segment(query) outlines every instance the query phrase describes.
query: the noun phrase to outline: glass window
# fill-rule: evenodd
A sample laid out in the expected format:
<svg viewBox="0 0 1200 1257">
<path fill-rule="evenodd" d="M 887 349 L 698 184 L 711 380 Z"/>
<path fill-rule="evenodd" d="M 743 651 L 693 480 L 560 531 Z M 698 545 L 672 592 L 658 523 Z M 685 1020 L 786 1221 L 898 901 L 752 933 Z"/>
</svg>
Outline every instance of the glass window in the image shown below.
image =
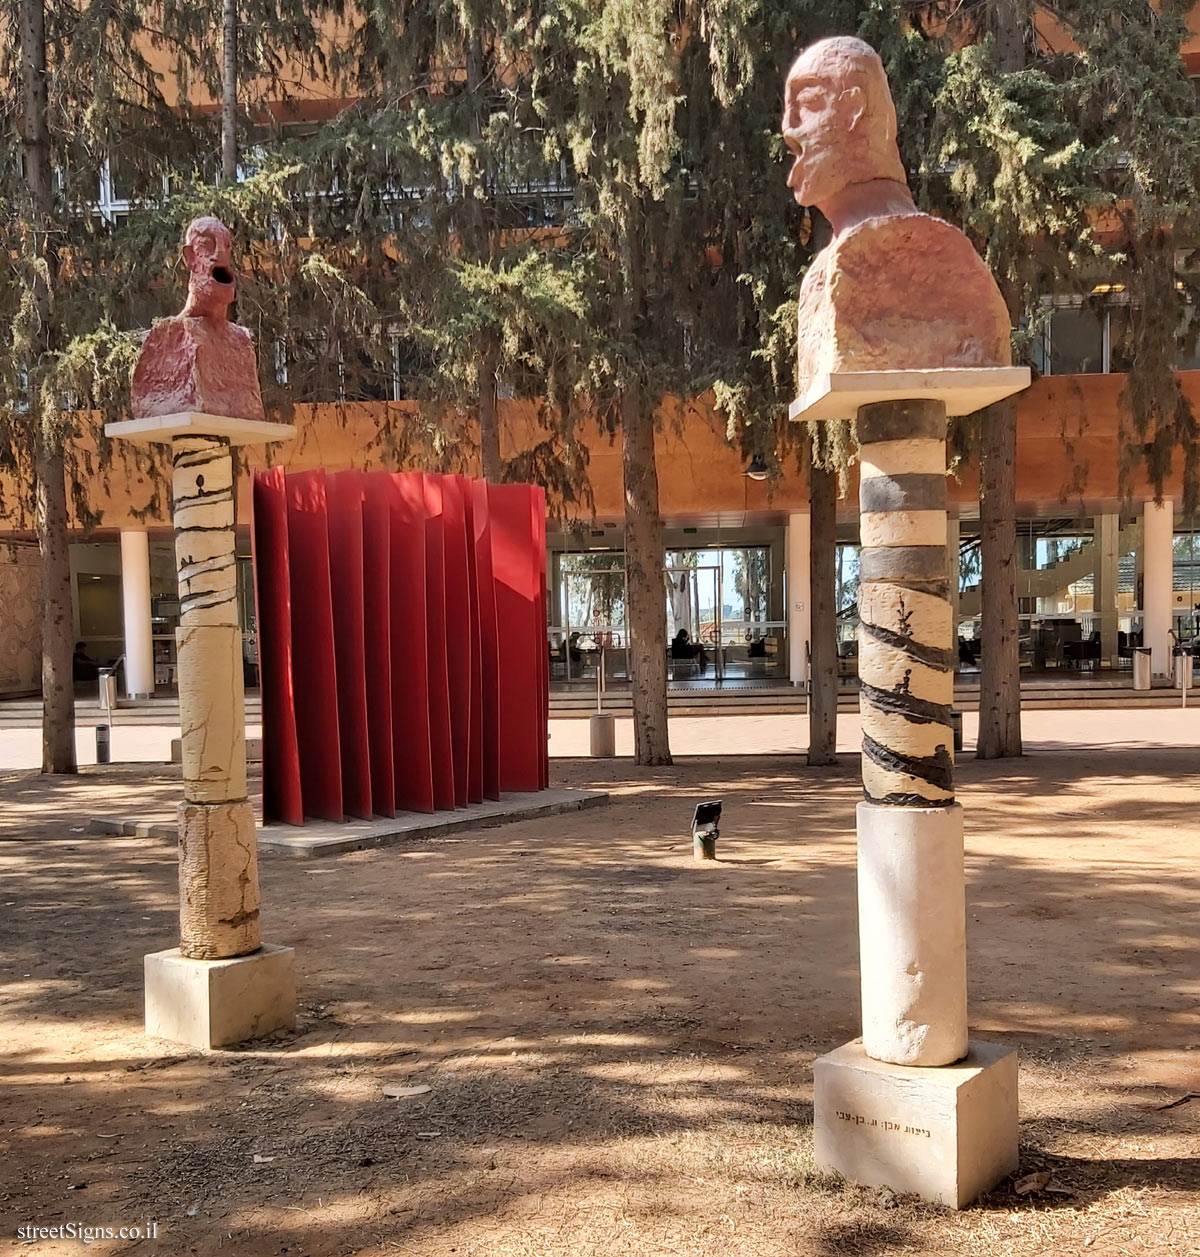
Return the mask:
<svg viewBox="0 0 1200 1257">
<path fill-rule="evenodd" d="M 1113 305 L 1108 312 L 1109 328 L 1109 372 L 1125 373 L 1131 370 L 1134 356 L 1134 347 L 1131 308 L 1127 305 Z"/>
<path fill-rule="evenodd" d="M 1050 374 L 1082 374 L 1103 372 L 1103 317 L 1092 310 L 1081 307 L 1068 307 L 1054 310 L 1050 322 Z"/>
<path fill-rule="evenodd" d="M 561 580 L 560 609 L 561 625 L 582 632 L 623 632 L 625 617 L 625 576 L 623 551 L 604 550 L 584 553 L 562 554 L 559 559 Z"/>
</svg>

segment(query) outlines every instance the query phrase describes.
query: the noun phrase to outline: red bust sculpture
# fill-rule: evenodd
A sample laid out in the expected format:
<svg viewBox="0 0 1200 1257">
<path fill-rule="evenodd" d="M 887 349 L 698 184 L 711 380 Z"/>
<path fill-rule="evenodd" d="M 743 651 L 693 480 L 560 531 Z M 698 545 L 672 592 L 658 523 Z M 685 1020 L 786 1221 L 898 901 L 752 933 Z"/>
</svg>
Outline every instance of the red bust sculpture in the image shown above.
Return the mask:
<svg viewBox="0 0 1200 1257">
<path fill-rule="evenodd" d="M 136 419 L 195 412 L 246 419 L 264 419 L 253 339 L 247 329 L 228 321 L 228 308 L 236 294 L 236 280 L 232 265 L 230 232 L 218 218 L 205 217 L 194 220 L 186 231 L 183 255 L 190 272 L 187 301 L 182 313 L 157 323 L 146 337 L 134 374 L 132 385 L 132 415 Z"/>
<path fill-rule="evenodd" d="M 1001 367 L 1011 363 L 1009 314 L 995 281 L 969 240 L 954 225 L 916 210 L 897 148 L 897 120 L 882 62 L 871 46 L 853 37 L 838 37 L 820 41 L 804 51 L 792 66 L 786 84 L 782 136 L 795 159 L 787 182 L 799 204 L 819 207 L 832 226 L 832 241 L 815 257 L 803 280 L 799 298 L 798 381 L 802 396 L 812 379 L 822 373 L 913 369 Z"/>
</svg>

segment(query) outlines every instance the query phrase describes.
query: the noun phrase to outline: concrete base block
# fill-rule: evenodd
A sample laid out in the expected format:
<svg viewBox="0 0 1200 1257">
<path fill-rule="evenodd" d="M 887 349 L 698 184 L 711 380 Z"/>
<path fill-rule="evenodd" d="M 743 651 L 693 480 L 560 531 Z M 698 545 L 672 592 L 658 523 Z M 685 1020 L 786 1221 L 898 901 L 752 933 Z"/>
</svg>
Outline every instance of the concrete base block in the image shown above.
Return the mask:
<svg viewBox="0 0 1200 1257">
<path fill-rule="evenodd" d="M 1018 1168 L 1018 1053 L 1003 1046 L 971 1039 L 966 1059 L 943 1067 L 906 1067 L 879 1062 L 865 1055 L 861 1040 L 854 1040 L 814 1062 L 814 1146 L 817 1168 L 867 1186 L 882 1186 L 954 1208 L 964 1208 Z"/>
<path fill-rule="evenodd" d="M 146 1034 L 203 1049 L 229 1046 L 295 1026 L 296 992 L 293 948 L 263 944 L 257 952 L 231 959 L 195 960 L 184 958 L 177 948 L 144 956 Z"/>
</svg>

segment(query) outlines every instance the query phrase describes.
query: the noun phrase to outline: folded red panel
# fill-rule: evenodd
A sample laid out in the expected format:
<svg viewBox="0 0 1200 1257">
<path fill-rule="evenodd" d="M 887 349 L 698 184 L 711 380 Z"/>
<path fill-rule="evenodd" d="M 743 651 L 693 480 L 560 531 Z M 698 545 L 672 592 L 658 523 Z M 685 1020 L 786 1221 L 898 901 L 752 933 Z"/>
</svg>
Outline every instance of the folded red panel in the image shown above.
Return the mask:
<svg viewBox="0 0 1200 1257">
<path fill-rule="evenodd" d="M 429 660 L 426 573 L 427 564 L 424 477 L 418 473 L 385 473 L 391 492 L 391 610 L 392 658 L 391 662 L 392 724 L 396 807 L 413 811 L 430 812 L 435 810 L 429 707 Z"/>
<path fill-rule="evenodd" d="M 350 469 L 327 477 L 331 587 L 334 630 L 343 803 L 346 813 L 366 820 L 373 816 L 369 743 L 365 640 L 364 577 L 364 474 Z"/>
<path fill-rule="evenodd" d="M 278 468 L 255 477 L 253 531 L 263 693 L 264 805 L 267 818 L 301 823 L 305 815 L 325 819 L 447 809 L 499 796 L 502 790 L 535 791 L 549 784 L 544 494 L 529 486 L 492 486 L 462 477 L 411 473 L 307 472 L 287 476 Z"/>
<path fill-rule="evenodd" d="M 339 822 L 344 820 L 341 777 L 337 687 L 330 571 L 327 494 L 324 472 L 312 471 L 287 476 L 288 534 L 292 576 L 291 622 L 297 735 L 305 815 Z"/>
<path fill-rule="evenodd" d="M 252 549 L 255 578 L 257 651 L 262 708 L 263 740 L 263 822 L 302 825 L 304 817 L 294 706 L 291 637 L 290 587 L 286 492 L 283 468 L 273 468 L 254 476 L 252 500 Z"/>
</svg>

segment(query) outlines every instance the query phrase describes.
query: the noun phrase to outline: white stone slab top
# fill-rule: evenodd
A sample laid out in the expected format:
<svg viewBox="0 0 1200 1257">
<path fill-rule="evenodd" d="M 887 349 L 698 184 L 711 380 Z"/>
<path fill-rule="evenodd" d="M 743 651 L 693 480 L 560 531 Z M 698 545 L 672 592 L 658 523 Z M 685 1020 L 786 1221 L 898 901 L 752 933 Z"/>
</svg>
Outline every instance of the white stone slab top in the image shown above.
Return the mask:
<svg viewBox="0 0 1200 1257">
<path fill-rule="evenodd" d="M 914 400 L 939 400 L 945 402 L 948 416 L 969 414 L 1025 390 L 1031 382 L 1031 371 L 1027 366 L 970 368 L 934 368 L 922 370 L 891 370 L 825 373 L 815 376 L 803 395 L 792 402 L 788 412 L 791 420 L 833 420 L 854 418 L 861 406 L 880 402 Z"/>
<path fill-rule="evenodd" d="M 187 436 L 225 437 L 233 445 L 262 444 L 289 440 L 296 435 L 296 427 L 290 424 L 207 414 L 200 412 L 181 412 L 176 414 L 139 418 L 110 423 L 105 426 L 105 435 L 111 438 L 122 438 L 142 444 L 169 443 L 176 437 Z"/>
</svg>

